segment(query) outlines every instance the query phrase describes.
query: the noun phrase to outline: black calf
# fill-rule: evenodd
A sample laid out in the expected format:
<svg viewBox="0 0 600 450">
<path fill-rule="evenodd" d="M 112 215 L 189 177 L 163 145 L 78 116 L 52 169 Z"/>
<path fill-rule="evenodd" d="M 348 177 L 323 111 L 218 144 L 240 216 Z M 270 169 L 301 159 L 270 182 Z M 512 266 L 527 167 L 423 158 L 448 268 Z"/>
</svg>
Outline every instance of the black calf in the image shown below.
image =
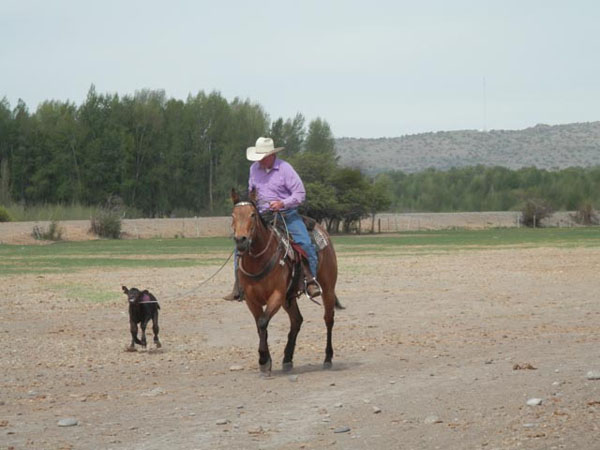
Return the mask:
<svg viewBox="0 0 600 450">
<path fill-rule="evenodd" d="M 127 289 L 126 285 L 122 287 L 123 292 L 128 296 L 129 306 L 130 329 L 132 337 L 132 341 L 129 350 L 135 350 L 135 344 L 141 345 L 144 348 L 146 348 L 146 339 L 145 332 L 148 322 L 152 319 L 154 338 L 154 342 L 157 348 L 162 347 L 158 337 L 159 328 L 158 323 L 158 311 L 160 307 L 156 298 L 147 290 L 141 291 L 136 288 Z M 137 338 L 138 324 L 140 324 L 142 333 L 141 340 Z"/>
</svg>

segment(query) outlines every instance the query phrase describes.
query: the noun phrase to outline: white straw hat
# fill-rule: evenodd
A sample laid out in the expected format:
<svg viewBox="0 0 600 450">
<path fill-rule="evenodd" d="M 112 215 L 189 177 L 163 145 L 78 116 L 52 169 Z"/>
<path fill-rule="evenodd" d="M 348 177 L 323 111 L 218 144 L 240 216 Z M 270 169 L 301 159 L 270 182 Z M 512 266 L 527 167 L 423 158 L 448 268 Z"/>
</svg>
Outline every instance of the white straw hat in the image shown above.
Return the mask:
<svg viewBox="0 0 600 450">
<path fill-rule="evenodd" d="M 279 147 L 275 148 L 272 138 L 263 137 L 259 137 L 256 142 L 255 147 L 247 147 L 247 159 L 251 161 L 260 161 L 265 157 L 278 152 L 284 149 L 284 147 Z"/>
</svg>

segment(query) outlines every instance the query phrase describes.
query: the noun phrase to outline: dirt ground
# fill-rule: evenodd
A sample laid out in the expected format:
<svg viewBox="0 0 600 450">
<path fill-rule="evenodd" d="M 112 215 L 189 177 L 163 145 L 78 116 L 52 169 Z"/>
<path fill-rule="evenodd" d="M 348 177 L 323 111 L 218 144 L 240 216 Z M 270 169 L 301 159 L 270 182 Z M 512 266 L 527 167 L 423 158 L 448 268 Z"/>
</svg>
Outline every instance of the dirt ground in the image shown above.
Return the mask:
<svg viewBox="0 0 600 450">
<path fill-rule="evenodd" d="M 599 449 L 600 381 L 588 380 L 589 371 L 600 371 L 598 322 L 600 311 L 596 287 L 600 263 L 600 248 L 474 249 L 449 252 L 428 252 L 398 248 L 384 253 L 342 253 L 339 258 L 340 272 L 337 293 L 346 310 L 337 311 L 333 337 L 335 353 L 333 370 L 321 370 L 326 338 L 321 307 L 301 298 L 300 306 L 305 319 L 300 333 L 292 373 L 283 373 L 280 368 L 288 327 L 287 315 L 281 310 L 268 327 L 274 370 L 269 379 L 258 376 L 257 334 L 246 304 L 219 299 L 231 287 L 231 264 L 199 289 L 198 284 L 213 274 L 219 265 L 188 268 L 82 270 L 67 274 L 5 276 L 0 279 L 0 333 L 3 349 L 0 365 L 0 448 L 68 449 L 101 449 L 325 449 Z M 161 301 L 160 332 L 163 348 L 131 353 L 124 350 L 130 342 L 126 298 L 120 291 L 121 284 L 151 289 Z M 95 292 L 114 292 L 114 300 L 93 302 Z M 59 419 L 76 418 L 77 426 L 59 427 Z M 527 406 L 528 399 L 541 398 L 541 405 Z"/>
</svg>

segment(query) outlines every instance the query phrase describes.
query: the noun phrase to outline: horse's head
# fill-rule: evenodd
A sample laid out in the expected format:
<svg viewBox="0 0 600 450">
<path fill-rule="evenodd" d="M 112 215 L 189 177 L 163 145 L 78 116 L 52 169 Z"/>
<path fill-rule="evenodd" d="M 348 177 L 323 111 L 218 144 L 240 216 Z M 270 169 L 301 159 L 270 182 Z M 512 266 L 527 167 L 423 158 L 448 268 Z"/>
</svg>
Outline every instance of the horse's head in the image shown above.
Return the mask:
<svg viewBox="0 0 600 450">
<path fill-rule="evenodd" d="M 257 228 L 257 224 L 261 221 L 256 205 L 256 190 L 254 189 L 250 192 L 248 201 L 242 201 L 237 191 L 233 188 L 230 195 L 233 202 L 232 222 L 233 236 L 237 250 L 240 255 L 248 251 Z"/>
</svg>

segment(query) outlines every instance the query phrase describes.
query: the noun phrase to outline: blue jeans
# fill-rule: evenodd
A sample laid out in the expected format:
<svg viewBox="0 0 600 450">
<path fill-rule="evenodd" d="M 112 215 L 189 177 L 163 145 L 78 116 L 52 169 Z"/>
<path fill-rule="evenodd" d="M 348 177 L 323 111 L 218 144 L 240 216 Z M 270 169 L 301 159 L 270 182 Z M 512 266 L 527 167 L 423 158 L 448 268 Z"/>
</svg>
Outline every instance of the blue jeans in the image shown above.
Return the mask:
<svg viewBox="0 0 600 450">
<path fill-rule="evenodd" d="M 313 245 L 302 217 L 298 213 L 296 209 L 290 209 L 292 210 L 283 211 L 282 214 L 289 232 L 292 236 L 295 242 L 299 244 L 305 251 L 308 257 L 309 266 L 313 276 L 316 277 L 317 273 L 318 259 L 316 251 Z"/>
<path fill-rule="evenodd" d="M 318 263 L 318 259 L 316 251 L 309 236 L 307 229 L 302 218 L 295 208 L 290 210 L 282 211 L 281 214 L 285 221 L 288 230 L 295 242 L 299 244 L 303 248 L 307 255 L 310 270 L 314 278 L 316 278 Z M 237 249 L 235 249 L 234 256 L 234 273 L 237 273 Z"/>
</svg>

